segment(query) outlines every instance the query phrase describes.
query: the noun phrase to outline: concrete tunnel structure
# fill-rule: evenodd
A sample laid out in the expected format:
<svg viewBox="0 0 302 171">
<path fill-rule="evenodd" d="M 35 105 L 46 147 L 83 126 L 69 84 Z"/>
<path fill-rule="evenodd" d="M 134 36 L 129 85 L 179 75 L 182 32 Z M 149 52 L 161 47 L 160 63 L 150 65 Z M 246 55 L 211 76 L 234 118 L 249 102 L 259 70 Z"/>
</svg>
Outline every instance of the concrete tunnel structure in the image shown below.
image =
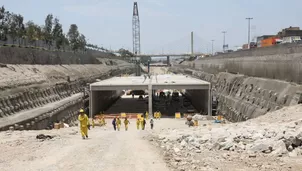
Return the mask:
<svg viewBox="0 0 302 171">
<path fill-rule="evenodd" d="M 102 111 L 104 111 L 109 107 L 123 94 L 123 90 L 148 90 L 148 109 L 149 113 L 153 113 L 152 108 L 152 95 L 156 90 L 163 89 L 175 89 L 180 90 L 185 89 L 185 95 L 191 102 L 193 106 L 197 111 L 201 111 L 206 112 L 210 115 L 212 115 L 212 108 L 211 87 L 211 83 L 191 77 L 183 75 L 156 75 L 149 78 L 143 76 L 119 77 L 115 77 L 105 80 L 91 84 L 90 85 L 90 94 L 89 113 L 90 117 L 100 113 Z M 120 111 L 123 112 L 128 112 L 126 111 Z"/>
</svg>

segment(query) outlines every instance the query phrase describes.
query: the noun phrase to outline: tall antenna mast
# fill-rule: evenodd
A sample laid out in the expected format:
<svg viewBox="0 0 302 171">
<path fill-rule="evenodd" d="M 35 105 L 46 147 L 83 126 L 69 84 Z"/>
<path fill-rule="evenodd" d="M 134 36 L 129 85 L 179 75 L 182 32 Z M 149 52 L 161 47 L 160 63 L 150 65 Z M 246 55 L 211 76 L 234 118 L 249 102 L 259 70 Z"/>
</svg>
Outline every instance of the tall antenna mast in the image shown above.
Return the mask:
<svg viewBox="0 0 302 171">
<path fill-rule="evenodd" d="M 132 25 L 133 31 L 132 29 L 133 33 L 133 53 L 136 55 L 140 54 L 140 22 L 139 17 L 138 6 L 137 2 L 134 2 L 133 13 Z"/>
</svg>

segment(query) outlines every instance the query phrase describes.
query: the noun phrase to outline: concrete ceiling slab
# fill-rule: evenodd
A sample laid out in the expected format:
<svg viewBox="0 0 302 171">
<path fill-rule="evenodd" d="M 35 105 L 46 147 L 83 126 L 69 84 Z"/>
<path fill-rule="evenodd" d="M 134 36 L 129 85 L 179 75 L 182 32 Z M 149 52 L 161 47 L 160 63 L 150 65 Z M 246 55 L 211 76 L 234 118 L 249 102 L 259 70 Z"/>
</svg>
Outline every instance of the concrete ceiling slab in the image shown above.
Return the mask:
<svg viewBox="0 0 302 171">
<path fill-rule="evenodd" d="M 90 85 L 90 89 L 91 91 L 114 90 L 125 90 L 129 89 L 142 90 L 147 90 L 149 85 L 151 85 L 153 90 L 154 89 L 210 89 L 210 83 L 206 81 L 201 80 L 191 77 L 183 75 L 154 75 L 156 76 L 151 76 L 150 78 L 143 76 L 118 77 L 114 77 L 109 79 L 94 83 Z"/>
</svg>

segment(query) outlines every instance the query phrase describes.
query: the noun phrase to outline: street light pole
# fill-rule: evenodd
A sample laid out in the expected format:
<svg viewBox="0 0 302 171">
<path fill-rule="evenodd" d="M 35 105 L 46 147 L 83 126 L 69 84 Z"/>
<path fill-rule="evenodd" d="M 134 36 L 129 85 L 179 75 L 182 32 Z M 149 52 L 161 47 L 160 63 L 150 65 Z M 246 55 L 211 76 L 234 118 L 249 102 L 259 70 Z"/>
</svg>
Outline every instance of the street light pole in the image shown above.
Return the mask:
<svg viewBox="0 0 302 171">
<path fill-rule="evenodd" d="M 254 19 L 250 17 L 249 17 L 245 19 L 249 20 L 248 21 L 248 49 L 250 49 L 250 20 Z"/>
<path fill-rule="evenodd" d="M 226 31 L 222 31 L 223 35 L 223 52 L 225 52 L 225 35 L 227 32 Z"/>
<path fill-rule="evenodd" d="M 212 55 L 214 55 L 214 41 L 216 40 L 211 40 L 212 42 Z"/>
</svg>

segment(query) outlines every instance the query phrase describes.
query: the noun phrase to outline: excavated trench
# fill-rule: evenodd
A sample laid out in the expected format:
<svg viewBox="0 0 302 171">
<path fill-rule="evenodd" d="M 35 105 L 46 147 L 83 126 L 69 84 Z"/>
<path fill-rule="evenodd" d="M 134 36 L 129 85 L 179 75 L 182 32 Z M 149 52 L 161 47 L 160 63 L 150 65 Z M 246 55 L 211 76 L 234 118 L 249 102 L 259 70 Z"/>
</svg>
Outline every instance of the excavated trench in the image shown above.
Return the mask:
<svg viewBox="0 0 302 171">
<path fill-rule="evenodd" d="M 190 69 L 184 66 L 185 67 L 176 67 L 170 68 L 170 71 L 179 74 L 184 74 L 192 76 L 196 78 L 210 82 L 212 86 L 212 95 L 218 100 L 212 103 L 217 105 L 217 114 L 220 114 L 230 121 L 235 122 L 243 121 L 263 115 L 269 112 L 277 110 L 285 106 L 290 106 L 302 103 L 302 87 L 301 85 L 279 80 L 269 79 L 253 77 L 249 77 L 244 75 L 221 72 L 217 74 L 211 74 L 204 72 Z"/>
<path fill-rule="evenodd" d="M 14 81 L 13 79 L 0 82 L 0 86 L 3 90 L 0 95 L 0 131 L 10 130 L 28 130 L 51 129 L 55 123 L 63 122 L 68 124 L 73 125 L 77 119 L 78 111 L 81 108 L 87 106 L 88 100 L 88 96 L 87 85 L 98 80 L 107 79 L 114 76 L 118 76 L 122 74 L 132 74 L 134 72 L 134 67 L 130 64 L 126 64 L 115 66 L 108 66 L 104 63 L 103 65 L 94 65 L 62 66 L 50 66 L 51 70 L 47 70 L 42 66 L 28 66 L 14 67 L 13 73 L 18 76 L 14 77 L 16 81 L 15 84 L 11 86 L 11 90 L 3 87 L 7 86 L 9 81 Z M 8 73 L 9 68 L 0 68 L 0 73 L 2 72 L 7 74 L 7 78 L 11 78 Z M 32 70 L 33 67 L 40 72 L 32 75 L 26 70 Z M 110 96 L 110 100 L 115 100 L 111 98 L 117 98 L 120 96 Z M 24 78 L 25 74 L 28 77 Z"/>
</svg>

